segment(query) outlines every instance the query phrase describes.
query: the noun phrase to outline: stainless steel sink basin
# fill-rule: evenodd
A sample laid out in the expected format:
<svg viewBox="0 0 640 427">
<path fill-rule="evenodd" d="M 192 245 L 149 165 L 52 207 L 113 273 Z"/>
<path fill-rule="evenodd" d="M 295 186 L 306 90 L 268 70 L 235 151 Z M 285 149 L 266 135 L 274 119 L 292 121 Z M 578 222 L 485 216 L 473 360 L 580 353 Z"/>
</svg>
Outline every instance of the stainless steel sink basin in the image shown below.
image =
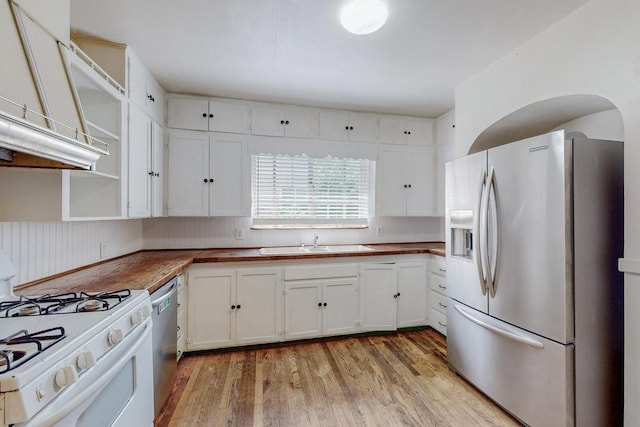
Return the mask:
<svg viewBox="0 0 640 427">
<path fill-rule="evenodd" d="M 372 251 L 375 249 L 362 245 L 331 245 L 329 246 L 319 246 L 315 247 L 311 246 L 267 247 L 259 249 L 261 255 L 304 255 L 322 253 L 333 253 L 364 252 Z"/>
</svg>

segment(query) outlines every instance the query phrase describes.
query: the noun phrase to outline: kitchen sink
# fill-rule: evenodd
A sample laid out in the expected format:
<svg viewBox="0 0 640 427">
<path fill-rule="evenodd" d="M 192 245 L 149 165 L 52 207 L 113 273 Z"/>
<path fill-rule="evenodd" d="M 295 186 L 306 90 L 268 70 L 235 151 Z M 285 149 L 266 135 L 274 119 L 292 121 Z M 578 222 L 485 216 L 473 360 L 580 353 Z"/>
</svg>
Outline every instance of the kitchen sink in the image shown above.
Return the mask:
<svg viewBox="0 0 640 427">
<path fill-rule="evenodd" d="M 373 251 L 374 249 L 370 247 L 362 245 L 330 245 L 328 246 L 300 246 L 278 247 L 266 247 L 259 250 L 261 255 L 303 255 L 321 253 L 336 253 L 359 252 L 364 252 Z"/>
</svg>

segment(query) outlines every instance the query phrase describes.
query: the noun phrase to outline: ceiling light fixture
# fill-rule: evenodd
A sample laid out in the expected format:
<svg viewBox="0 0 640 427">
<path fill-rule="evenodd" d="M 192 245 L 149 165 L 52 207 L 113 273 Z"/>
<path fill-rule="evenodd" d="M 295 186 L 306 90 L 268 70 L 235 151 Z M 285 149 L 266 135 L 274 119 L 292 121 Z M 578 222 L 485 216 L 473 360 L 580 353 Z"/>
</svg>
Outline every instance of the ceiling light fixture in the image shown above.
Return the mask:
<svg viewBox="0 0 640 427">
<path fill-rule="evenodd" d="M 363 35 L 373 33 L 382 27 L 386 22 L 388 15 L 388 10 L 385 4 L 380 0 L 352 0 L 343 7 L 340 13 L 340 21 L 343 27 L 348 31 L 357 35 Z"/>
</svg>

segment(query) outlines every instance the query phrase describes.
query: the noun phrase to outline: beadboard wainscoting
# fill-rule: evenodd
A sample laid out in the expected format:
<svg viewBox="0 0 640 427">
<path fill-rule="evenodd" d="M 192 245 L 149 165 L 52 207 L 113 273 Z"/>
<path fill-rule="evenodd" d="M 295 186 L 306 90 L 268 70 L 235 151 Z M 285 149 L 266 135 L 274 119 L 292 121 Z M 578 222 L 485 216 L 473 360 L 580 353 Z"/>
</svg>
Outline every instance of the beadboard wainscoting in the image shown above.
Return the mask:
<svg viewBox="0 0 640 427">
<path fill-rule="evenodd" d="M 165 218 L 146 219 L 143 224 L 144 249 L 183 248 L 237 247 L 254 247 L 298 245 L 302 242 L 308 245 L 312 243 L 315 234 L 319 235 L 318 244 L 323 245 L 370 243 L 419 242 L 430 241 L 443 241 L 444 218 L 438 217 L 416 217 L 412 218 L 378 217 L 372 219 L 369 228 L 363 229 L 255 230 L 251 229 L 251 218 L 239 217 L 187 218 L 169 217 Z M 236 239 L 236 229 L 242 235 L 242 239 Z M 378 228 L 381 228 L 382 236 L 378 236 Z"/>
<path fill-rule="evenodd" d="M 16 268 L 17 273 L 11 282 L 14 285 L 25 283 L 106 259 L 137 251 L 143 249 L 142 228 L 142 220 L 118 220 L 115 221 L 65 222 L 0 222 L 0 247 L 6 252 Z M 104 257 L 101 259 L 101 242 L 105 242 Z"/>
</svg>

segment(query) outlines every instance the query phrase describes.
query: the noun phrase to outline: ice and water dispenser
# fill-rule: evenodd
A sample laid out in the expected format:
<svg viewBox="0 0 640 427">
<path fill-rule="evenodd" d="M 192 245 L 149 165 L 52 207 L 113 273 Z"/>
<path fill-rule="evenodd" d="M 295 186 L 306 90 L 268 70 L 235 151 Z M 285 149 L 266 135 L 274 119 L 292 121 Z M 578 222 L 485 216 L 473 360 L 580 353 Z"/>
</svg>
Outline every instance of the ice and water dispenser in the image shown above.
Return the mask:
<svg viewBox="0 0 640 427">
<path fill-rule="evenodd" d="M 450 235 L 451 256 L 472 260 L 473 247 L 474 243 L 473 234 L 473 210 L 452 210 L 450 213 Z"/>
</svg>

